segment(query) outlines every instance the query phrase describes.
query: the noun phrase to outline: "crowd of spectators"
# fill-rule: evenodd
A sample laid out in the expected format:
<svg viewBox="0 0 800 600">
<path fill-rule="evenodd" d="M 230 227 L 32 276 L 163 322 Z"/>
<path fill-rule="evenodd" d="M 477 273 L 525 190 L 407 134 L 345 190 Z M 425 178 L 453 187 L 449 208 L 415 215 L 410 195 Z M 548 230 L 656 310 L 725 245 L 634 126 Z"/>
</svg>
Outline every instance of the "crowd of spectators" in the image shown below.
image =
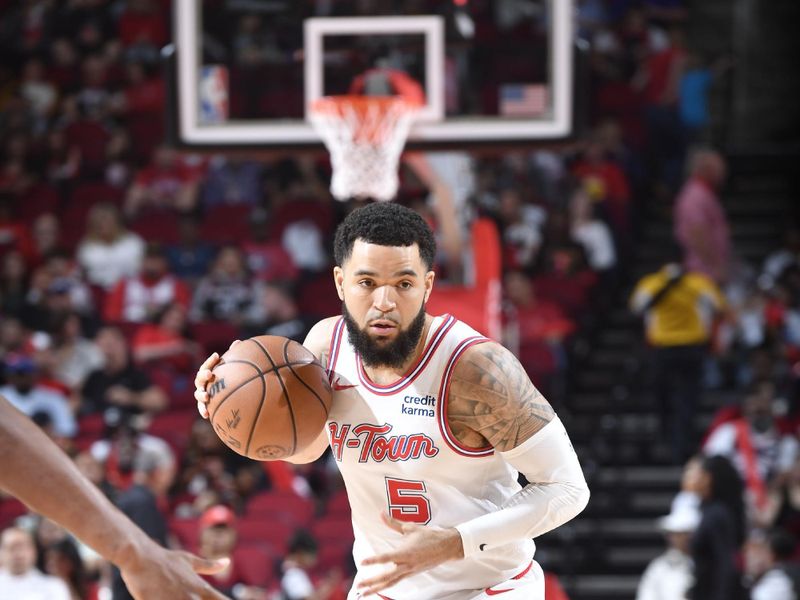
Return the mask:
<svg viewBox="0 0 800 600">
<path fill-rule="evenodd" d="M 349 508 L 335 469 L 324 459 L 308 466 L 250 462 L 228 451 L 194 409 L 191 379 L 200 360 L 236 338 L 269 333 L 301 340 L 316 320 L 340 311 L 330 278 L 332 231 L 353 203 L 336 203 L 327 192 L 328 164 L 303 155 L 262 161 L 182 152 L 164 144 L 165 83 L 158 64 L 159 48 L 169 39 L 169 0 L 0 1 L 0 327 L 1 393 L 28 414 L 70 454 L 86 476 L 159 542 L 187 547 L 209 557 L 233 554 L 232 566 L 210 582 L 238 598 L 257 600 L 278 589 L 287 598 L 342 598 L 351 574 Z M 580 1 L 579 34 L 589 42 L 591 127 L 582 137 L 558 149 L 487 153 L 467 160 L 475 190 L 457 206 L 460 235 L 443 213 L 441 189 L 419 157 L 410 156 L 402 168 L 399 200 L 417 208 L 434 224 L 444 249 L 437 268 L 447 284 L 469 286 L 469 231 L 474 219 L 486 219 L 498 228 L 502 256 L 504 340 L 556 405 L 563 399 L 571 338 L 608 310 L 630 257 L 643 202 L 670 202 L 678 193 L 688 143 L 705 140 L 709 116 L 705 98 L 716 68 L 686 48 L 681 1 Z M 739 307 L 727 324 L 728 354 L 748 366 L 736 372 L 754 390 L 742 412 L 723 415 L 704 447 L 732 458 L 760 508 L 760 523 L 796 526 L 797 458 L 783 421 L 765 419 L 778 397 L 788 397 L 800 341 L 796 307 L 799 235 L 793 230 L 783 250 L 770 257 L 756 286 L 730 285 L 728 303 Z M 111 567 L 57 526 L 6 498 L 0 507 L 0 587 L 9 578 L 53 598 L 87 599 L 113 588 L 115 599 L 127 597 Z M 274 40 L 260 38 L 259 17 L 243 9 L 235 49 L 241 62 L 277 60 Z M 748 426 L 758 458 L 738 456 Z"/>
</svg>

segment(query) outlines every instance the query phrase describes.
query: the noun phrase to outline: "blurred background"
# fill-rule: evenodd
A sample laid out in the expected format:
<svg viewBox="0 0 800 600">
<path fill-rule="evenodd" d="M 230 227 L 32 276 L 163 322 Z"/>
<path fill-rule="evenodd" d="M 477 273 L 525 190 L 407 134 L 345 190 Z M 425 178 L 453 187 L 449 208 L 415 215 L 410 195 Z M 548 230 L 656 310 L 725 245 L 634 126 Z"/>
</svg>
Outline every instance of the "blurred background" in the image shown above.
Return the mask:
<svg viewBox="0 0 800 600">
<path fill-rule="evenodd" d="M 682 599 L 693 584 L 695 599 L 799 599 L 797 560 L 800 527 L 800 243 L 798 164 L 800 153 L 799 3 L 792 0 L 580 0 L 574 15 L 579 111 L 574 135 L 557 143 L 466 145 L 444 153 L 414 152 L 401 159 L 399 201 L 419 211 L 433 225 L 440 242 L 437 283 L 445 309 L 504 341 L 565 421 L 592 490 L 591 504 L 579 518 L 538 540 L 536 556 L 549 575 L 547 600 Z M 301 340 L 317 320 L 340 312 L 330 275 L 332 234 L 343 217 L 361 202 L 331 199 L 329 156 L 324 151 L 210 152 L 170 144 L 169 77 L 159 53 L 173 36 L 170 0 L 0 0 L 0 392 L 39 424 L 110 498 L 160 542 L 211 556 L 233 555 L 232 567 L 211 583 L 236 599 L 344 599 L 353 573 L 349 508 L 339 474 L 328 455 L 310 465 L 252 462 L 228 451 L 196 412 L 192 381 L 197 364 L 237 338 L 271 333 Z M 112 568 L 65 531 L 0 494 L 0 599 L 11 577 L 39 571 L 42 598 L 84 600 L 128 597 Z M 336 15 L 338 1 L 204 1 L 226 43 L 203 42 L 247 75 L 253 65 L 292 63 L 302 47 L 295 39 L 273 39 L 260 28 L 273 14 Z M 413 1 L 417 12 L 443 15 L 449 28 L 464 35 L 464 13 L 481 36 L 482 56 L 502 56 L 513 68 L 513 39 L 528 17 L 541 26 L 546 2 L 536 0 Z M 451 109 L 469 114 L 497 114 L 498 96 L 480 92 L 493 83 L 473 76 L 471 94 Z M 403 14 L 404 2 L 341 1 L 352 14 Z M 302 113 L 302 98 L 240 97 L 233 112 L 282 101 Z M 456 190 L 455 166 L 472 181 L 468 194 Z M 484 294 L 496 282 L 502 295 Z"/>
</svg>

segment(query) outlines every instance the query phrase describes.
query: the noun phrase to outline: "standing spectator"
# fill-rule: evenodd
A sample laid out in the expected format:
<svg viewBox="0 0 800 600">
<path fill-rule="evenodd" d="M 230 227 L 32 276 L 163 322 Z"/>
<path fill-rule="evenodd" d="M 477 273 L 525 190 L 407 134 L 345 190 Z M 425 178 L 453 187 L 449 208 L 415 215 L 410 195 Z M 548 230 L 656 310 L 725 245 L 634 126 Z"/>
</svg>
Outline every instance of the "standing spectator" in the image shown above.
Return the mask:
<svg viewBox="0 0 800 600">
<path fill-rule="evenodd" d="M 167 405 L 167 397 L 163 390 L 152 383 L 146 374 L 132 365 L 130 360 L 127 341 L 119 329 L 115 327 L 105 327 L 98 332 L 95 342 L 104 354 L 104 366 L 92 372 L 88 377 L 83 387 L 83 402 L 81 408 L 82 413 L 92 413 L 103 412 L 106 408 L 115 407 L 127 413 L 158 412 Z"/>
<path fill-rule="evenodd" d="M 120 510 L 145 532 L 151 538 L 164 547 L 167 542 L 167 522 L 159 507 L 167 502 L 166 495 L 173 481 L 175 473 L 175 460 L 170 452 L 138 452 L 134 458 L 133 471 L 133 485 L 118 496 L 116 503 Z M 112 577 L 112 588 L 113 600 L 133 600 L 122 579 L 119 571 L 115 566 Z"/>
<path fill-rule="evenodd" d="M 88 282 L 107 290 L 111 289 L 122 278 L 136 275 L 140 268 L 145 248 L 144 242 L 138 235 L 127 230 L 123 224 L 121 215 L 115 204 L 103 203 L 95 206 L 91 209 L 88 216 L 87 231 L 77 250 L 77 256 L 80 266 L 85 270 Z"/>
<path fill-rule="evenodd" d="M 766 508 L 768 488 L 781 484 L 787 479 L 800 453 L 800 448 L 796 437 L 780 433 L 773 411 L 773 405 L 775 401 L 775 385 L 770 381 L 758 381 L 750 385 L 744 399 L 742 409 L 743 417 L 720 425 L 712 432 L 703 447 L 704 453 L 708 455 L 722 455 L 732 461 L 745 482 L 755 507 L 761 510 Z"/>
<path fill-rule="evenodd" d="M 751 600 L 797 600 L 800 596 L 800 567 L 793 559 L 797 543 L 793 536 L 782 530 L 771 531 L 767 536 L 752 540 L 749 544 L 746 555 L 747 574 L 754 578 L 755 582 L 751 590 Z"/>
<path fill-rule="evenodd" d="M 687 596 L 687 600 L 739 600 L 741 596 L 741 578 L 736 566 L 736 557 L 744 540 L 745 514 L 742 482 L 734 466 L 725 457 L 715 456 L 695 461 L 685 475 L 684 484 L 686 490 L 697 494 L 701 499 L 701 519 L 690 545 L 692 559 L 694 563 L 694 581 Z"/>
<path fill-rule="evenodd" d="M 689 176 L 675 201 L 674 212 L 674 234 L 684 251 L 684 264 L 688 270 L 703 273 L 720 285 L 727 281 L 731 264 L 731 248 L 730 229 L 718 195 L 718 192 L 726 177 L 726 163 L 720 154 L 715 151 L 706 149 L 698 151 L 692 155 L 689 165 Z"/>
<path fill-rule="evenodd" d="M 676 463 L 682 463 L 690 450 L 694 415 L 701 391 L 702 370 L 712 332 L 712 318 L 723 308 L 723 299 L 715 284 L 702 274 L 688 271 L 675 262 L 666 265 L 657 272 L 645 276 L 637 283 L 630 300 L 631 311 L 645 318 L 647 343 L 651 346 L 654 371 L 654 387 L 659 399 L 662 425 L 667 425 L 671 413 L 673 458 Z"/>
<path fill-rule="evenodd" d="M 165 253 L 160 245 L 154 243 L 147 246 L 139 275 L 124 278 L 117 283 L 106 299 L 104 314 L 106 321 L 140 323 L 152 320 L 171 304 L 178 304 L 188 309 L 191 297 L 189 287 L 169 271 L 169 266 Z"/>
<path fill-rule="evenodd" d="M 687 591 L 691 585 L 693 568 L 690 552 L 691 535 L 700 523 L 700 513 L 695 503 L 681 502 L 679 496 L 673 502 L 671 513 L 660 519 L 658 524 L 668 543 L 668 550 L 649 563 L 639 583 L 636 600 L 685 600 Z"/>
<path fill-rule="evenodd" d="M 214 320 L 223 320 L 230 321 L 238 325 L 256 323 L 264 319 L 263 307 L 259 303 L 261 283 L 253 280 L 245 264 L 241 251 L 236 246 L 226 246 L 219 251 L 211 267 L 210 273 L 200 281 L 194 294 L 191 315 L 193 321 Z"/>
<path fill-rule="evenodd" d="M 43 414 L 51 425 L 55 435 L 59 437 L 73 437 L 77 431 L 77 424 L 69 406 L 69 400 L 65 395 L 51 388 L 40 385 L 36 366 L 33 360 L 27 356 L 19 354 L 8 354 L 4 362 L 7 385 L 0 387 L 0 395 L 4 396 L 11 404 L 30 417 Z"/>
<path fill-rule="evenodd" d="M 71 600 L 69 591 L 66 585 L 58 578 L 42 574 L 35 566 L 37 557 L 36 549 L 33 538 L 29 532 L 20 528 L 12 527 L 3 531 L 0 535 L 0 600 Z"/>
</svg>

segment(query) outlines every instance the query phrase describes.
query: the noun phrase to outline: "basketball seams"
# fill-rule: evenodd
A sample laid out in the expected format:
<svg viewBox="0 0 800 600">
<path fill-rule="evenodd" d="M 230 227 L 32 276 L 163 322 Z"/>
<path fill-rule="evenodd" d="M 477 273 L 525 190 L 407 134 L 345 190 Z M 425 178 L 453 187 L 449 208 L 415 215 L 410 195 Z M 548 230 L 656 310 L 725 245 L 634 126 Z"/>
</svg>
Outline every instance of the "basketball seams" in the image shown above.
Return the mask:
<svg viewBox="0 0 800 600">
<path fill-rule="evenodd" d="M 293 434 L 293 445 L 289 456 L 294 455 L 297 448 L 297 430 L 294 412 L 286 385 L 275 362 L 272 358 L 265 346 L 255 339 L 251 338 L 248 341 L 255 343 L 273 367 L 272 369 L 280 384 L 286 399 L 292 424 Z M 255 418 L 253 429 L 259 420 L 265 397 L 265 393 Z M 292 341 L 287 339 L 286 345 Z M 249 449 L 250 439 L 248 441 L 248 451 Z"/>
<path fill-rule="evenodd" d="M 329 413 L 329 408 L 315 390 L 305 382 L 293 368 L 289 361 L 288 352 L 287 352 L 289 343 L 288 342 L 284 344 L 283 352 L 284 358 L 286 362 L 284 366 L 288 366 L 295 378 L 310 392 L 311 392 L 321 405 L 327 417 Z M 314 364 L 313 362 L 305 364 Z"/>
<path fill-rule="evenodd" d="M 257 372 L 257 374 L 244 381 L 241 382 L 227 393 L 225 397 L 219 403 L 213 412 L 209 416 L 209 421 L 213 422 L 214 419 L 217 413 L 222 406 L 233 394 L 235 392 L 259 377 L 263 377 L 263 373 L 258 365 L 250 361 L 239 359 L 227 361 L 223 364 L 240 363 L 247 364 L 253 367 Z"/>
</svg>

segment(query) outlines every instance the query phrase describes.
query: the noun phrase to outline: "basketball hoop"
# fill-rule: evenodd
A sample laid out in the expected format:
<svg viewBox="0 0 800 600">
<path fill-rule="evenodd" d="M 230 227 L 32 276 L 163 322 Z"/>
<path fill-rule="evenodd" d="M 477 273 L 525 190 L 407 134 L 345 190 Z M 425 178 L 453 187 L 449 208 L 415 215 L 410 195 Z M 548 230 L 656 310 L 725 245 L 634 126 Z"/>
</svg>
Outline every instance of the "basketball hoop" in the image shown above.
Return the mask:
<svg viewBox="0 0 800 600">
<path fill-rule="evenodd" d="M 331 184 L 331 194 L 336 198 L 343 201 L 352 197 L 361 198 L 367 197 L 385 201 L 395 198 L 398 186 L 398 162 L 413 120 L 420 105 L 401 96 L 370 96 L 345 95 L 323 97 L 312 103 L 309 112 L 309 120 L 319 133 L 330 153 L 333 172 Z"/>
</svg>

